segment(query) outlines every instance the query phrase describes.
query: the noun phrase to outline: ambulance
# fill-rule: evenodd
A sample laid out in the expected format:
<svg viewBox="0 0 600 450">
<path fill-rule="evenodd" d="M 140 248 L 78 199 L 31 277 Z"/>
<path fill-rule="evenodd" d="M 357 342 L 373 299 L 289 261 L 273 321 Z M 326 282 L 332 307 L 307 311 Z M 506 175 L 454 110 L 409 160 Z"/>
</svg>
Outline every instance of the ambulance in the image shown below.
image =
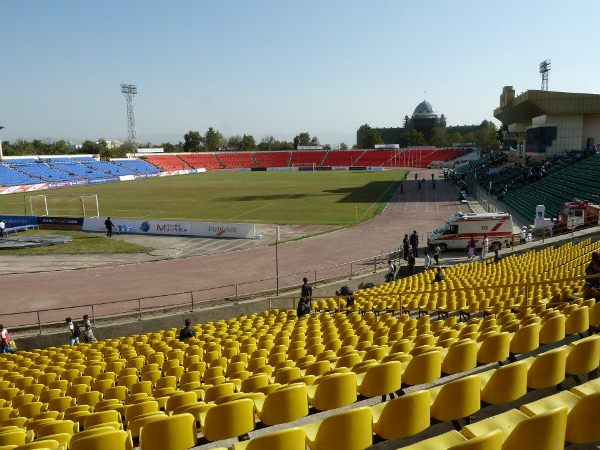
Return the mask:
<svg viewBox="0 0 600 450">
<path fill-rule="evenodd" d="M 442 252 L 448 249 L 466 249 L 469 242 L 472 237 L 475 239 L 477 248 L 481 248 L 485 235 L 488 238 L 490 251 L 502 248 L 503 244 L 510 243 L 513 235 L 513 224 L 511 214 L 501 212 L 495 213 L 472 213 L 456 212 L 439 227 L 428 236 L 428 244 L 430 248 L 434 248 L 437 244 Z"/>
</svg>

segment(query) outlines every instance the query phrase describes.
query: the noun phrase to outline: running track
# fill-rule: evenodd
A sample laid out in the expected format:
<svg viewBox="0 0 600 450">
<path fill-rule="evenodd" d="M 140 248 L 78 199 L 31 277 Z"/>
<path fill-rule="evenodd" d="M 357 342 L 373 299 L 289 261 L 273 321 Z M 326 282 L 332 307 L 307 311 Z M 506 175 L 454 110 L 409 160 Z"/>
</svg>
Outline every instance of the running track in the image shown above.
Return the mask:
<svg viewBox="0 0 600 450">
<path fill-rule="evenodd" d="M 127 265 L 52 272 L 13 274 L 1 276 L 3 314 L 122 300 L 148 296 L 165 295 L 175 292 L 202 290 L 230 284 L 251 282 L 271 277 L 275 275 L 275 248 L 261 246 L 231 253 L 224 253 Z M 458 193 L 456 186 L 438 181 L 436 190 L 432 189 L 430 178 L 431 171 L 420 169 L 419 174 L 428 180 L 425 186 L 419 191 L 411 173 L 404 183 L 404 193 L 396 192 L 384 212 L 377 217 L 354 228 L 279 245 L 279 274 L 284 275 L 365 258 L 401 246 L 403 235 L 417 229 L 421 244 L 426 243 L 426 234 L 457 210 L 466 208 L 457 201 Z M 114 305 L 96 309 L 96 315 L 131 310 L 138 305 L 131 302 L 120 306 Z M 46 313 L 42 320 L 54 320 L 70 314 L 79 318 L 84 312 L 81 307 L 58 313 Z M 240 292 L 254 292 L 275 286 L 275 281 L 249 284 L 240 287 Z M 196 300 L 234 294 L 234 287 L 197 294 Z M 0 316 L 5 324 L 14 325 L 34 322 L 33 318 Z M 152 303 L 146 301 L 145 306 L 158 306 L 177 301 L 184 301 L 190 297 L 168 298 L 163 297 Z M 300 285 L 302 274 L 282 279 L 282 285 Z M 319 276 L 334 274 L 332 269 L 331 273 L 319 272 Z M 312 271 L 306 273 L 309 278 L 315 277 Z M 349 266 L 342 268 L 347 274 Z"/>
</svg>

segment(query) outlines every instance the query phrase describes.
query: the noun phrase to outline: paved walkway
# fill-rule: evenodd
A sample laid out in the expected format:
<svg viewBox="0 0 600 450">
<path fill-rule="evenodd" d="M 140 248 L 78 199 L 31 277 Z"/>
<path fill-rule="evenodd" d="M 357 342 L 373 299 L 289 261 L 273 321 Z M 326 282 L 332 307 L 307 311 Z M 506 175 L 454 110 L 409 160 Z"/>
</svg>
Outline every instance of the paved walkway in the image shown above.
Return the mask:
<svg viewBox="0 0 600 450">
<path fill-rule="evenodd" d="M 196 301 L 235 294 L 235 283 L 239 293 L 254 292 L 275 287 L 275 281 L 259 281 L 275 276 L 275 246 L 260 246 L 233 252 L 147 262 L 136 262 L 130 264 L 37 273 L 9 274 L 0 276 L 4 314 L 14 312 L 67 307 L 152 296 L 167 296 L 174 292 L 203 290 L 195 296 Z M 437 182 L 437 189 L 433 191 L 430 179 L 431 171 L 419 169 L 419 174 L 426 177 L 428 183 L 419 190 L 411 174 L 404 184 L 404 193 L 397 192 L 380 216 L 353 228 L 279 245 L 279 269 L 281 285 L 298 285 L 303 275 L 296 272 L 305 271 L 310 278 L 314 277 L 313 268 L 337 265 L 379 254 L 385 258 L 390 250 L 400 247 L 403 234 L 418 230 L 422 244 L 426 243 L 426 233 L 432 230 L 455 211 L 468 208 L 458 202 L 458 191 L 454 185 Z M 137 301 L 96 309 L 96 314 L 127 311 L 137 307 Z M 153 302 L 145 301 L 145 306 L 157 306 L 188 300 L 181 297 L 161 297 Z M 348 265 L 318 272 L 320 277 L 349 272 Z M 62 311 L 42 316 L 42 321 L 63 317 L 67 312 Z M 9 324 L 25 320 L 21 316 L 1 319 Z M 78 317 L 83 313 L 81 308 L 68 311 L 72 315 Z M 231 284 L 229 288 L 218 287 Z"/>
</svg>

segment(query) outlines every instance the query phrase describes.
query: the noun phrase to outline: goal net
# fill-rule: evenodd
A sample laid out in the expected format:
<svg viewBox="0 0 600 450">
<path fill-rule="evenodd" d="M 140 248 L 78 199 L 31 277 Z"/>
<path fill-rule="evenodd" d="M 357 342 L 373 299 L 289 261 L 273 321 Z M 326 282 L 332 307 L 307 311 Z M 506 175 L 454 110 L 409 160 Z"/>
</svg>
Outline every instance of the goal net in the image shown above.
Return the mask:
<svg viewBox="0 0 600 450">
<path fill-rule="evenodd" d="M 30 214 L 36 216 L 55 216 L 78 217 L 99 217 L 99 204 L 97 194 L 77 195 L 79 194 L 40 194 L 29 196 L 29 200 Z"/>
</svg>

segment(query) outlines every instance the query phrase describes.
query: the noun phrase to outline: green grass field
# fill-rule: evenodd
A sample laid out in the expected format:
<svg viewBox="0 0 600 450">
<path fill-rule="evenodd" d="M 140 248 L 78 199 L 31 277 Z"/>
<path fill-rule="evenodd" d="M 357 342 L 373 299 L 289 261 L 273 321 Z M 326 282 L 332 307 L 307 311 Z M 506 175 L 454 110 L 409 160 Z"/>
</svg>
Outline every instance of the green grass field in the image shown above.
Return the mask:
<svg viewBox="0 0 600 450">
<path fill-rule="evenodd" d="M 406 170 L 393 170 L 377 172 L 340 171 L 326 172 L 229 172 L 213 171 L 201 174 L 155 178 L 143 180 L 59 189 L 29 194 L 15 194 L 0 196 L 0 212 L 4 214 L 31 214 L 29 195 L 43 194 L 47 196 L 49 216 L 82 216 L 79 195 L 88 194 L 98 194 L 100 214 L 115 217 L 177 219 L 236 222 L 294 224 L 323 224 L 347 226 L 370 219 L 379 213 L 406 175 Z M 33 214 L 44 214 L 42 200 L 33 198 Z"/>
</svg>

